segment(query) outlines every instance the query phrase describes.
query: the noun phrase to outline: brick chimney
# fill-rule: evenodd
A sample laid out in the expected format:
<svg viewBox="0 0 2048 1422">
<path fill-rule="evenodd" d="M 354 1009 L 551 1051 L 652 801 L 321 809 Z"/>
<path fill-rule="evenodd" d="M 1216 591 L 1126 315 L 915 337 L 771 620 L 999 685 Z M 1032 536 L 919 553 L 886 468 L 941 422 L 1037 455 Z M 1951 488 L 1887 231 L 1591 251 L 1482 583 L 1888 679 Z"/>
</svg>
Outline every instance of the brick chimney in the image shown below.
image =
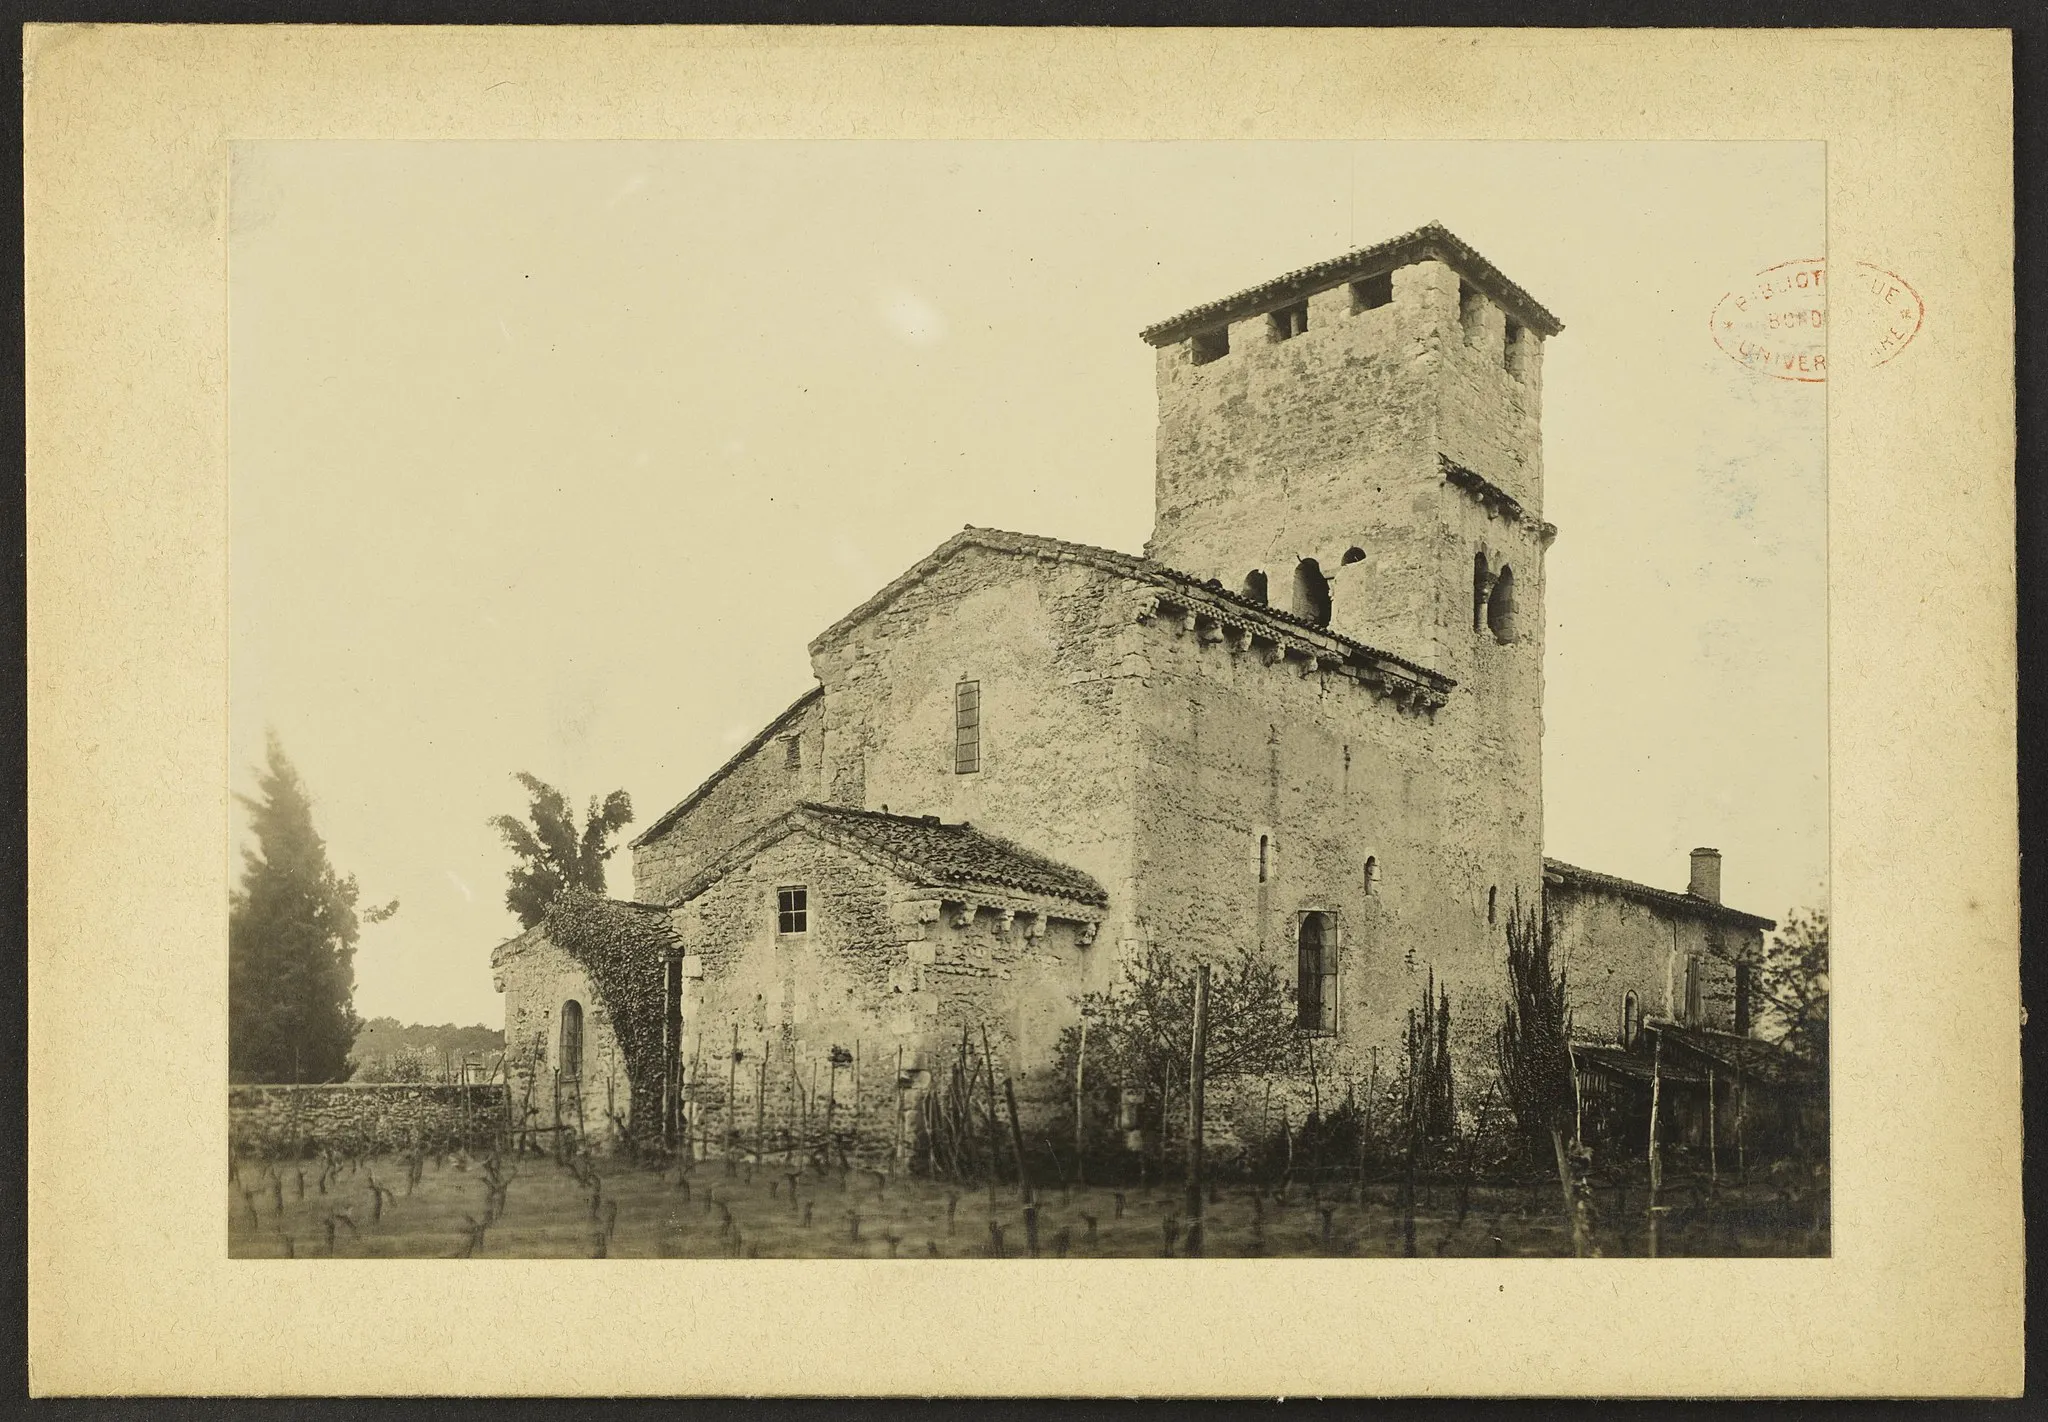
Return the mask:
<svg viewBox="0 0 2048 1422">
<path fill-rule="evenodd" d="M 1690 859 L 1690 880 L 1687 892 L 1691 895 L 1716 904 L 1721 903 L 1721 876 L 1722 858 L 1719 849 L 1706 847 L 1692 849 Z"/>
</svg>

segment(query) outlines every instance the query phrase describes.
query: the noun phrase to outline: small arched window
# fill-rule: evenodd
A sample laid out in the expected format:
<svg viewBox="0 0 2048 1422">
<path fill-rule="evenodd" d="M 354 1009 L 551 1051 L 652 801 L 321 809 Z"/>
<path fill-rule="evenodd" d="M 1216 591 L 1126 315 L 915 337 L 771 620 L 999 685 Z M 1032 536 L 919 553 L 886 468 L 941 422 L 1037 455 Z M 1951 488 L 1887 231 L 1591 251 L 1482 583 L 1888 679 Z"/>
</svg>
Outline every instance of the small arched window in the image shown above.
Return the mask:
<svg viewBox="0 0 2048 1422">
<path fill-rule="evenodd" d="M 1247 573 L 1242 586 L 1242 594 L 1245 598 L 1262 604 L 1268 602 L 1268 579 L 1265 571 L 1256 569 Z"/>
<path fill-rule="evenodd" d="M 1511 567 L 1503 566 L 1494 581 L 1487 605 L 1487 623 L 1495 639 L 1503 645 L 1516 641 L 1514 589 L 1514 578 Z"/>
<path fill-rule="evenodd" d="M 1346 550 L 1342 556 L 1341 563 L 1347 565 L 1363 561 L 1366 555 L 1362 548 L 1354 545 Z"/>
<path fill-rule="evenodd" d="M 576 1000 L 567 1000 L 561 1008 L 559 1070 L 563 1077 L 580 1078 L 583 1050 L 583 1009 Z"/>
<path fill-rule="evenodd" d="M 1294 575 L 1293 602 L 1290 610 L 1297 616 L 1318 626 L 1327 625 L 1331 612 L 1329 584 L 1318 563 L 1313 557 L 1299 562 Z"/>
<path fill-rule="evenodd" d="M 1497 886 L 1489 886 L 1487 894 L 1487 921 L 1490 926 L 1496 922 L 1497 902 Z"/>
<path fill-rule="evenodd" d="M 1491 585 L 1491 580 L 1485 552 L 1481 550 L 1475 553 L 1474 562 L 1472 600 L 1472 629 L 1475 633 L 1481 630 L 1486 610 L 1487 600 Z"/>
<path fill-rule="evenodd" d="M 1378 892 L 1379 870 L 1376 856 L 1367 856 L 1363 868 L 1363 891 L 1368 896 L 1375 896 Z"/>
<path fill-rule="evenodd" d="M 1639 1037 L 1642 1021 L 1639 999 L 1635 992 L 1629 991 L 1624 994 L 1622 1005 L 1621 1030 L 1621 1041 L 1623 1046 L 1632 1048 Z"/>
<path fill-rule="evenodd" d="M 1256 868 L 1258 882 L 1263 884 L 1269 880 L 1270 838 L 1266 833 L 1258 836 Z"/>
</svg>

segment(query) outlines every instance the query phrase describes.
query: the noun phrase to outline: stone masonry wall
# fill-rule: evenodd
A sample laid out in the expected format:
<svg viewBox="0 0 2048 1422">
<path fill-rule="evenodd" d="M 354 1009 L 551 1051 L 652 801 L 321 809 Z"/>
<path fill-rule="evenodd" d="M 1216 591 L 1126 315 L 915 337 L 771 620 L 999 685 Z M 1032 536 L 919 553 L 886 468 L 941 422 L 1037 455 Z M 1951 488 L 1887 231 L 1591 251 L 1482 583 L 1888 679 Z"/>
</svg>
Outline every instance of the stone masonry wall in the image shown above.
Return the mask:
<svg viewBox="0 0 2048 1422">
<path fill-rule="evenodd" d="M 727 771 L 721 780 L 675 824 L 650 841 L 633 848 L 634 897 L 643 903 L 672 903 L 687 882 L 725 850 L 797 802 L 822 798 L 820 705 L 814 700 L 756 749 Z M 799 763 L 791 766 L 787 740 L 797 738 Z"/>
<path fill-rule="evenodd" d="M 330 1149 L 338 1153 L 364 1154 L 489 1148 L 505 1120 L 505 1095 L 502 1083 L 465 1086 L 433 1083 L 320 1084 L 316 1085 L 238 1085 L 229 1087 L 230 1143 L 236 1153 L 273 1158 L 314 1156 Z"/>
<path fill-rule="evenodd" d="M 577 1125 L 586 1140 L 604 1144 L 618 1133 L 612 1115 L 629 1115 L 630 1094 L 625 1062 L 606 1006 L 584 968 L 565 951 L 534 930 L 502 953 L 493 971 L 505 995 L 505 1036 L 513 1115 L 528 1128 Z M 583 1009 L 582 1069 L 573 1088 L 562 1076 L 562 1018 L 565 1005 L 573 1001 Z"/>
<path fill-rule="evenodd" d="M 1624 994 L 1635 991 L 1643 1015 L 1684 1021 L 1686 959 L 1697 956 L 1701 964 L 1703 1021 L 1689 1024 L 1734 1032 L 1736 963 L 1762 961 L 1762 931 L 1671 912 L 1630 897 L 1579 886 L 1552 883 L 1544 904 L 1553 935 L 1553 965 L 1567 971 L 1576 1033 L 1582 1040 L 1613 1041 L 1619 1037 Z M 1752 1013 L 1760 1010 L 1760 1000 L 1752 998 Z"/>
</svg>

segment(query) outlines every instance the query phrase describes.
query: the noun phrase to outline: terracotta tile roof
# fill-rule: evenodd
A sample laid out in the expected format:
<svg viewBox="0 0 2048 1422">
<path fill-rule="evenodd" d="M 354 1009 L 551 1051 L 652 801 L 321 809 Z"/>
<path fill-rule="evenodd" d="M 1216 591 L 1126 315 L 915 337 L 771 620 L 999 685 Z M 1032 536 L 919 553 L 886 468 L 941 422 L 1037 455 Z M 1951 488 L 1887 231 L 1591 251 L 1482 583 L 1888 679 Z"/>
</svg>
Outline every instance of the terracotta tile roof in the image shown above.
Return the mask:
<svg viewBox="0 0 2048 1422">
<path fill-rule="evenodd" d="M 1303 296 L 1430 257 L 1443 261 L 1527 325 L 1546 337 L 1560 333 L 1564 325 L 1533 297 L 1440 223 L 1432 222 L 1410 232 L 1293 271 L 1225 297 L 1192 307 L 1176 316 L 1147 327 L 1139 334 L 1150 344 L 1161 347 L 1228 321 L 1256 315 Z"/>
<path fill-rule="evenodd" d="M 969 525 L 813 640 L 814 649 L 885 605 L 906 585 L 923 577 L 927 570 L 960 547 L 971 544 L 1018 555 L 1071 560 L 1180 593 L 1191 593 L 1220 604 L 1243 622 L 1261 623 L 1328 643 L 1357 659 L 1397 669 L 1439 694 L 1456 686 L 1455 680 L 1412 661 L 1355 640 L 1286 611 L 1242 596 L 1214 580 L 1203 580 L 1150 559 L 1110 549 L 1043 536 L 1018 533 Z"/>
<path fill-rule="evenodd" d="M 811 705 L 822 698 L 823 687 L 813 686 L 770 722 L 678 804 L 666 812 L 629 843 L 632 848 L 642 847 L 664 833 L 770 739 L 785 729 Z"/>
<path fill-rule="evenodd" d="M 1088 874 L 963 823 L 943 823 L 936 816 L 914 817 L 805 801 L 755 832 L 692 879 L 678 895 L 677 903 L 686 902 L 775 842 L 794 832 L 807 831 L 883 862 L 893 872 L 911 882 L 941 888 L 1005 888 L 1096 907 L 1107 905 L 1107 892 Z"/>
<path fill-rule="evenodd" d="M 1546 882 L 1558 883 L 1568 887 L 1611 893 L 1694 918 L 1764 931 L 1775 930 L 1776 922 L 1683 892 L 1666 890 L 1571 865 L 1558 860 L 1546 858 L 1544 862 Z"/>
</svg>

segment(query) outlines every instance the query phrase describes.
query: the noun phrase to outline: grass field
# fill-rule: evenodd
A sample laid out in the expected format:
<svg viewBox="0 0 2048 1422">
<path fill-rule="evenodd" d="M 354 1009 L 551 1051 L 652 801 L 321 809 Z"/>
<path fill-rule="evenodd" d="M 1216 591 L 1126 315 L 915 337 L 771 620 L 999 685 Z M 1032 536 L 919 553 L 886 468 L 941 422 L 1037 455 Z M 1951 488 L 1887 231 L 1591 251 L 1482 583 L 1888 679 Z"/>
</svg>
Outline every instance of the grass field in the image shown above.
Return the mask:
<svg viewBox="0 0 2048 1422">
<path fill-rule="evenodd" d="M 490 1161 L 456 1155 L 412 1161 L 394 1155 L 344 1163 L 237 1161 L 228 1192 L 230 1257 L 551 1258 L 592 1257 L 973 1258 L 1028 1256 L 1027 1220 L 1014 1183 L 989 1190 L 875 1172 L 709 1161 L 659 1171 L 618 1162 L 570 1167 L 540 1154 Z M 1248 1184 L 1224 1184 L 1205 1207 L 1204 1253 L 1211 1257 L 1403 1256 L 1407 1251 L 1405 1221 L 1395 1184 L 1292 1189 L 1283 1197 Z M 1660 1254 L 1764 1257 L 1827 1252 L 1827 1232 L 1804 1203 L 1784 1201 L 1768 1184 L 1706 1186 L 1683 1179 L 1666 1184 Z M 1415 1254 L 1422 1257 L 1569 1256 L 1572 1246 L 1555 1187 L 1473 1184 L 1463 1198 L 1455 1185 L 1420 1189 L 1414 1216 Z M 1039 1191 L 1037 1233 L 1041 1257 L 1152 1258 L 1186 1253 L 1185 1201 L 1177 1185 L 1157 1189 L 1053 1186 Z M 1596 1193 L 1594 1244 L 1607 1256 L 1645 1253 L 1649 1236 L 1642 1191 Z"/>
</svg>

